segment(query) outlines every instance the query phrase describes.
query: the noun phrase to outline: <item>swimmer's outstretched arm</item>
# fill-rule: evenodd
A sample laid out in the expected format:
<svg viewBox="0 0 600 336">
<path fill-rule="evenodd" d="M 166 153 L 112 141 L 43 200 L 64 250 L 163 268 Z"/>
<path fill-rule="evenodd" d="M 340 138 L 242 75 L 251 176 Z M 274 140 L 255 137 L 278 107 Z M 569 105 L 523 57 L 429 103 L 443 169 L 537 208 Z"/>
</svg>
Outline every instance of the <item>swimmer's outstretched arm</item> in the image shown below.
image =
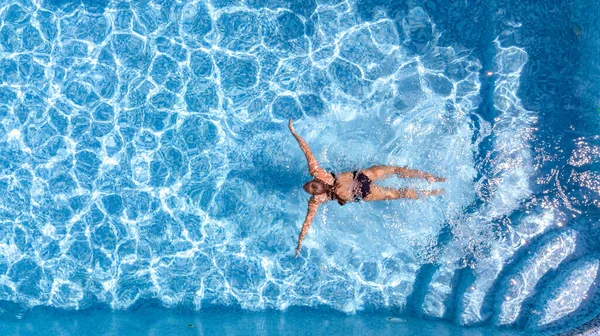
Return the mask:
<svg viewBox="0 0 600 336">
<path fill-rule="evenodd" d="M 323 168 L 321 168 L 318 162 L 311 151 L 309 146 L 303 138 L 295 132 L 293 125 L 293 120 L 290 118 L 288 126 L 292 134 L 295 138 L 300 146 L 305 155 L 308 164 L 309 172 L 312 176 L 326 182 L 330 182 L 329 179 L 332 179 L 331 175 L 326 172 Z"/>
<path fill-rule="evenodd" d="M 304 222 L 298 239 L 298 243 L 295 256 L 297 258 L 301 250 L 303 241 L 308 231 L 317 212 L 319 206 L 324 200 L 321 199 L 321 197 L 312 196 L 308 202 L 308 208 L 306 217 Z"/>
</svg>

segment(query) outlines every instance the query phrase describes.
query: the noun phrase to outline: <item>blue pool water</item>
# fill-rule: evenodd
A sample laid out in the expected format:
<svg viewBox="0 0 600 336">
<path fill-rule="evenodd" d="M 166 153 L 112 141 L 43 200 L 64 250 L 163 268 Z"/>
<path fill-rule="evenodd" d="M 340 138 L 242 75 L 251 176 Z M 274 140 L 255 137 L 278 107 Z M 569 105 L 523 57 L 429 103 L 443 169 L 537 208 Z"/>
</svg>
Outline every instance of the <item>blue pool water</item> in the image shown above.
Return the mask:
<svg viewBox="0 0 600 336">
<path fill-rule="evenodd" d="M 242 333 L 240 324 L 256 323 L 252 334 L 298 334 L 307 320 L 316 325 L 315 333 L 397 334 L 419 330 L 424 334 L 559 333 L 583 324 L 600 314 L 600 134 L 600 79 L 598 6 L 593 0 L 540 1 L 246 0 L 164 1 L 46 0 L 0 1 L 0 329 L 15 335 L 51 330 L 58 334 L 79 334 L 85 326 L 108 325 L 95 334 Z M 285 122 L 291 117 L 323 166 L 334 171 L 356 170 L 375 164 L 405 165 L 446 177 L 445 196 L 420 200 L 322 206 L 306 239 L 300 258 L 293 256 L 308 197 L 300 187 L 309 178 L 306 163 Z M 386 185 L 434 188 L 423 181 L 390 180 Z"/>
</svg>

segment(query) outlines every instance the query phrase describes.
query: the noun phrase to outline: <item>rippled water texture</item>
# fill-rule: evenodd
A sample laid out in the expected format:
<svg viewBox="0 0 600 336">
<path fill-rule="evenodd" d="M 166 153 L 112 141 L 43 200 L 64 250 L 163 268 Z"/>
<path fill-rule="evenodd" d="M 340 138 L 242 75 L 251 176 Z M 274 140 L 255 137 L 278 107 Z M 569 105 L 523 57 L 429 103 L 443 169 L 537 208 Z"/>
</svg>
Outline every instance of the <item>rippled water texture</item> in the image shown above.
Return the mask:
<svg viewBox="0 0 600 336">
<path fill-rule="evenodd" d="M 442 6 L 433 2 L 403 4 L 347 0 L 302 1 L 218 0 L 179 3 L 168 1 L 0 1 L 0 301 L 25 307 L 48 306 L 71 310 L 105 304 L 119 310 L 153 298 L 167 307 L 239 306 L 246 310 L 285 309 L 292 306 L 323 306 L 350 313 L 366 310 L 381 310 L 447 320 L 463 326 L 487 324 L 533 330 L 556 330 L 584 322 L 598 314 L 599 255 L 598 212 L 600 148 L 592 97 L 583 58 L 566 67 L 551 63 L 562 51 L 593 44 L 583 18 L 556 29 L 565 46 L 552 54 L 540 47 L 540 13 L 566 13 L 566 9 L 529 11 L 526 2 Z M 303 155 L 286 127 L 290 116 L 324 168 L 336 171 L 355 170 L 375 164 L 404 165 L 447 177 L 445 196 L 419 200 L 322 206 L 297 260 L 293 254 L 308 197 L 300 187 L 309 177 Z M 390 180 L 385 185 L 438 188 L 421 181 Z M 569 77 L 571 93 L 558 92 Z M 479 33 L 474 40 L 460 30 Z M 577 110 L 586 105 L 592 113 Z"/>
</svg>

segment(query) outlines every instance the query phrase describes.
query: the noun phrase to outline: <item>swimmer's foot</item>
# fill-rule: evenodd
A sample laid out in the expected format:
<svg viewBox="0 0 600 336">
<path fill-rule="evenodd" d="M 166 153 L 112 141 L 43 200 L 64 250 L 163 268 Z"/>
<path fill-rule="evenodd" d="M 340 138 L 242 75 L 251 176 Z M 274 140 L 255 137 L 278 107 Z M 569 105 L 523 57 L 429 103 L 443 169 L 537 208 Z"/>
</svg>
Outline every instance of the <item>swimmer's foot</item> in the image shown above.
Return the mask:
<svg viewBox="0 0 600 336">
<path fill-rule="evenodd" d="M 445 190 L 443 189 L 434 189 L 436 190 L 426 191 L 421 191 L 421 193 L 425 196 L 435 196 L 440 195 L 445 193 Z"/>
<path fill-rule="evenodd" d="M 436 176 L 431 175 L 433 176 L 429 176 L 425 179 L 430 183 L 441 182 L 445 182 L 446 180 L 445 178 L 441 178 Z"/>
</svg>

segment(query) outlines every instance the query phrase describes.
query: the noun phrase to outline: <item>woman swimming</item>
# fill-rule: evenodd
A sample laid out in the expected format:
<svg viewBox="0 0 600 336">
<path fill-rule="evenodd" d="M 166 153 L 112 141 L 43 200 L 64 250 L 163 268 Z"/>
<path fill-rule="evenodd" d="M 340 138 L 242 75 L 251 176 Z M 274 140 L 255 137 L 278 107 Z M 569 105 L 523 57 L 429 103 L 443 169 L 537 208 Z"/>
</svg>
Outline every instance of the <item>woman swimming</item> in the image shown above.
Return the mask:
<svg viewBox="0 0 600 336">
<path fill-rule="evenodd" d="M 377 186 L 374 181 L 385 179 L 394 174 L 404 178 L 422 178 L 431 183 L 436 182 L 444 182 L 445 179 L 428 173 L 403 167 L 379 165 L 362 170 L 337 174 L 330 173 L 321 168 L 304 139 L 295 132 L 291 118 L 288 125 L 291 132 L 298 142 L 307 159 L 309 171 L 314 179 L 304 184 L 303 189 L 312 196 L 308 202 L 308 211 L 299 236 L 296 252 L 296 258 L 302 247 L 302 243 L 310 227 L 319 205 L 328 201 L 336 200 L 341 206 L 348 202 L 387 200 L 404 198 L 411 199 L 417 199 L 423 196 L 432 196 L 444 193 L 443 188 L 430 191 L 419 191 L 412 189 L 397 189 Z"/>
</svg>

